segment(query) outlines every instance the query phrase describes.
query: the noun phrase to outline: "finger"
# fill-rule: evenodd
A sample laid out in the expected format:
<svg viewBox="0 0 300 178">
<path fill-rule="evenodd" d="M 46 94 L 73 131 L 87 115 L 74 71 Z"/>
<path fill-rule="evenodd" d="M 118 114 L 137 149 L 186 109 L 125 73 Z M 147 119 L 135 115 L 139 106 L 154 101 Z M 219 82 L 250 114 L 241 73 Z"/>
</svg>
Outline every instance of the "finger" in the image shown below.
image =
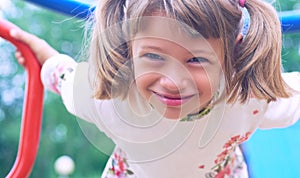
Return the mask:
<svg viewBox="0 0 300 178">
<path fill-rule="evenodd" d="M 23 66 L 23 68 L 26 64 L 26 62 L 25 58 L 22 57 L 18 58 L 18 60 L 19 64 Z"/>
<path fill-rule="evenodd" d="M 15 54 L 15 56 L 17 60 L 20 65 L 24 66 L 26 61 L 25 62 L 25 58 L 22 56 L 21 52 L 17 51 Z"/>
<path fill-rule="evenodd" d="M 16 51 L 15 53 L 15 57 L 18 58 L 22 57 L 22 55 L 20 51 Z"/>
<path fill-rule="evenodd" d="M 26 61 L 25 60 L 23 57 L 19 57 L 21 58 L 17 58 L 18 63 L 23 66 L 25 66 Z"/>
</svg>

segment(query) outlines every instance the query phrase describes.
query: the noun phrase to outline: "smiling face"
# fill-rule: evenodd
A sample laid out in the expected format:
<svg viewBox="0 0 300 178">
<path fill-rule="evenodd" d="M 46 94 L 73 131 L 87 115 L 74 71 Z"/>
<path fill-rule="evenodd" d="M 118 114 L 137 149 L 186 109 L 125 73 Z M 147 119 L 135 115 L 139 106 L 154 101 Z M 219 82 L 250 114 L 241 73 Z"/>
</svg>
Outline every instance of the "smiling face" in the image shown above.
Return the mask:
<svg viewBox="0 0 300 178">
<path fill-rule="evenodd" d="M 211 100 L 213 95 L 217 92 L 222 71 L 222 62 L 223 64 L 222 50 L 219 39 L 205 39 L 198 36 L 197 38 L 191 37 L 185 32 L 179 29 L 179 25 L 172 20 L 162 17 L 156 16 L 146 20 L 142 29 L 135 36 L 131 44 L 135 78 L 135 83 L 140 94 L 156 109 L 166 118 L 175 119 L 181 118 L 189 114 L 198 112 L 203 108 L 208 105 Z"/>
</svg>

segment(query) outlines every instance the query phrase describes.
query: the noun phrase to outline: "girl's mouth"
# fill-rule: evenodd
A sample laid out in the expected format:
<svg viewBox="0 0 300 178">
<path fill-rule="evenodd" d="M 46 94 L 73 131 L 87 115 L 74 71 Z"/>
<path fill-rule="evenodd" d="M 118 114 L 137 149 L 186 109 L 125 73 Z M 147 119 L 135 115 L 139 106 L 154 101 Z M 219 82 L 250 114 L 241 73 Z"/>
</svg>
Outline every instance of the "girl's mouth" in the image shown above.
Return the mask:
<svg viewBox="0 0 300 178">
<path fill-rule="evenodd" d="M 174 95 L 166 94 L 162 94 L 155 92 L 153 92 L 155 96 L 157 96 L 158 99 L 163 103 L 168 106 L 179 106 L 185 103 L 194 96 L 192 95 L 186 96 Z"/>
</svg>

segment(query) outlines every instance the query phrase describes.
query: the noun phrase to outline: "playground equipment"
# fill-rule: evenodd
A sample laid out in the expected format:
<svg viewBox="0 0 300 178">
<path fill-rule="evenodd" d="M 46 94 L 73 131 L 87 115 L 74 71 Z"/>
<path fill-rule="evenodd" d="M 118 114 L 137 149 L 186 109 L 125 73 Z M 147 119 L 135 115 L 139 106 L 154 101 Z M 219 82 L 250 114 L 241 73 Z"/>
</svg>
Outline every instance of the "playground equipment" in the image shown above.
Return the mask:
<svg viewBox="0 0 300 178">
<path fill-rule="evenodd" d="M 43 99 L 43 86 L 40 79 L 40 66 L 34 55 L 31 51 L 29 47 L 20 42 L 15 40 L 9 36 L 10 29 L 17 29 L 19 28 L 7 21 L 0 19 L 0 36 L 15 45 L 22 54 L 26 60 L 25 70 L 26 70 L 28 74 L 27 83 L 25 91 L 24 105 L 22 119 L 20 135 L 18 151 L 17 157 L 13 167 L 7 177 L 12 178 L 28 177 L 35 161 L 36 156 L 39 144 L 42 111 Z"/>
<path fill-rule="evenodd" d="M 93 7 L 89 4 L 84 3 L 74 0 L 24 0 L 42 7 L 48 9 L 74 17 L 84 19 L 88 18 L 92 11 L 93 11 Z"/>
<path fill-rule="evenodd" d="M 80 2 L 75 0 L 24 0 L 29 2 L 48 9 L 68 15 L 76 17 L 85 19 L 88 18 L 92 11 L 93 11 L 94 7 L 89 4 Z M 291 11 L 279 12 L 279 17 L 282 23 L 282 27 L 283 33 L 291 33 L 300 32 L 300 10 L 296 11 Z"/>
<path fill-rule="evenodd" d="M 9 41 L 19 49 L 26 59 L 26 64 L 25 68 L 28 73 L 28 78 L 26 90 L 20 135 L 18 154 L 14 165 L 7 177 L 11 178 L 28 177 L 34 164 L 39 144 L 43 98 L 43 87 L 40 80 L 40 67 L 33 54 L 27 46 L 13 39 L 9 35 L 9 30 L 13 28 L 19 28 L 14 25 L 4 20 L 0 19 L 0 36 Z M 90 5 L 71 0 L 25 0 L 27 1 L 55 11 L 80 18 L 87 19 L 93 9 Z M 291 33 L 300 32 L 300 11 L 292 11 L 288 12 L 283 12 L 279 13 L 282 24 L 283 33 Z M 262 158 L 258 156 L 255 157 L 255 153 L 262 150 L 257 150 L 253 151 L 254 145 L 258 142 L 263 145 L 270 144 L 258 138 L 265 138 L 264 132 L 260 132 L 254 135 L 253 141 L 245 144 L 244 147 L 247 153 L 246 156 L 248 163 L 250 166 L 260 162 Z M 259 168 L 255 168 L 254 171 L 263 172 L 266 170 L 259 170 Z M 278 131 L 274 131 L 268 131 L 270 135 Z M 286 138 L 281 138 L 279 133 L 279 145 L 281 140 Z M 280 170 L 279 169 L 272 167 L 274 169 Z"/>
</svg>

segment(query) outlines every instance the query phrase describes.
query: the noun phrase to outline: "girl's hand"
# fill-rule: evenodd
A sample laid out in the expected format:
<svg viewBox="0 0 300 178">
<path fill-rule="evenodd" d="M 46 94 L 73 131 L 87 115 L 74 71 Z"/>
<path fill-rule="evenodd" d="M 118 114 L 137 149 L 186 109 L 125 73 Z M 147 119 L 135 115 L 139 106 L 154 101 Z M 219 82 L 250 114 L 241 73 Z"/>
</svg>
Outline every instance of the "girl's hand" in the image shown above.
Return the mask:
<svg viewBox="0 0 300 178">
<path fill-rule="evenodd" d="M 45 41 L 32 34 L 31 34 L 20 29 L 12 29 L 10 32 L 11 37 L 15 38 L 15 39 L 24 43 L 30 48 L 35 55 L 41 65 L 43 65 L 46 60 L 55 55 L 59 53 L 53 48 Z M 19 63 L 24 66 L 26 62 L 24 58 L 20 52 L 18 51 L 16 51 L 15 55 Z"/>
</svg>

